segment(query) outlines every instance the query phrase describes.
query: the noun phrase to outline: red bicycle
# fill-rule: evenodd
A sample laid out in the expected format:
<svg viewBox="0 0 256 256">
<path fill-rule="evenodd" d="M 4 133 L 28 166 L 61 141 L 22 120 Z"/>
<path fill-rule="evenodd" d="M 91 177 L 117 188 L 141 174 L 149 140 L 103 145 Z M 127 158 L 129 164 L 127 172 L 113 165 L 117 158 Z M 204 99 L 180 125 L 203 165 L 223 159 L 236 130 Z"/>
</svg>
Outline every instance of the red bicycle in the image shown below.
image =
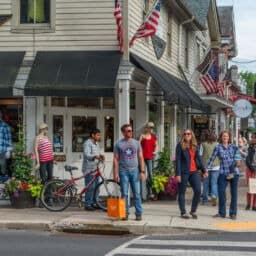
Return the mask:
<svg viewBox="0 0 256 256">
<path fill-rule="evenodd" d="M 105 211 L 107 210 L 107 199 L 111 197 L 120 197 L 120 184 L 112 179 L 105 179 L 102 175 L 101 169 L 105 169 L 103 164 L 99 164 L 96 169 L 90 172 L 78 177 L 74 178 L 72 170 L 78 170 L 78 167 L 69 166 L 65 166 L 65 171 L 69 172 L 72 178 L 68 180 L 62 180 L 58 179 L 52 180 L 48 182 L 44 185 L 42 189 L 40 198 L 42 203 L 44 207 L 51 211 L 62 211 L 68 207 L 74 200 L 78 202 L 80 207 L 82 206 L 83 202 L 83 194 L 85 194 L 92 185 L 92 184 L 98 180 L 99 184 L 95 188 L 93 196 L 96 203 L 99 208 Z M 88 176 L 92 176 L 90 183 L 83 187 L 79 193 L 77 186 L 77 181 L 82 179 Z"/>
</svg>

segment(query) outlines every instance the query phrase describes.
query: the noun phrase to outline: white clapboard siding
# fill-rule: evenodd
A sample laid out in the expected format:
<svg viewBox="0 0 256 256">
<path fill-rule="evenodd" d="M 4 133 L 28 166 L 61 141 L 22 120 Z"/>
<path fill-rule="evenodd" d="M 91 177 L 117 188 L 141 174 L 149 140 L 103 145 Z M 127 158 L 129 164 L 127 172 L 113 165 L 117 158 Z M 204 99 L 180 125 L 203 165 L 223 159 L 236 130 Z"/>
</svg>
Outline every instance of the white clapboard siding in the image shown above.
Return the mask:
<svg viewBox="0 0 256 256">
<path fill-rule="evenodd" d="M 117 28 L 115 23 L 115 19 L 113 14 L 114 10 L 114 0 L 56 0 L 55 30 L 49 33 L 41 33 L 37 31 L 34 36 L 30 31 L 26 32 L 16 33 L 11 32 L 12 26 L 10 21 L 0 27 L 0 50 L 7 51 L 27 51 L 31 52 L 36 51 L 81 50 L 118 50 L 118 43 L 116 37 L 116 32 Z M 12 0 L 0 0 L 0 14 L 12 14 Z"/>
<path fill-rule="evenodd" d="M 159 60 L 156 59 L 151 40 L 150 38 L 147 42 L 145 39 L 139 39 L 135 41 L 134 45 L 131 49 L 131 53 L 132 52 L 146 59 L 155 65 L 156 65 L 178 77 L 180 76 L 178 69 L 178 32 L 179 28 L 177 19 L 174 17 L 172 17 L 172 24 L 171 22 L 172 30 L 171 28 L 172 34 L 172 52 L 171 57 L 169 57 L 166 49 L 162 58 Z M 143 17 L 142 7 L 143 1 L 133 0 L 129 0 L 130 6 L 129 5 L 130 10 L 130 23 L 129 38 L 133 38 L 132 37 L 138 28 L 142 23 L 142 15 Z M 163 36 L 164 40 L 167 40 L 168 16 L 169 11 L 164 5 L 161 11 L 162 19 L 163 31 Z"/>
</svg>

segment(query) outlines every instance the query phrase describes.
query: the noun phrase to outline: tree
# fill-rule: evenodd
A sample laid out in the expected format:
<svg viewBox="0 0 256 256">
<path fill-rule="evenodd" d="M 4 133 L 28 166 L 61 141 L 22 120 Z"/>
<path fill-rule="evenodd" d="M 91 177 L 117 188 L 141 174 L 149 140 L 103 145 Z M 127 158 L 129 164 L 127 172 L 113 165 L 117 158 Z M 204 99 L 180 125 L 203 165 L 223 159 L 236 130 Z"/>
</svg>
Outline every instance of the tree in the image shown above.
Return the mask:
<svg viewBox="0 0 256 256">
<path fill-rule="evenodd" d="M 256 73 L 251 73 L 253 72 L 244 71 L 246 72 L 241 72 L 240 74 L 242 78 L 246 81 L 247 85 L 247 94 L 254 96 L 254 85 L 256 82 Z"/>
</svg>

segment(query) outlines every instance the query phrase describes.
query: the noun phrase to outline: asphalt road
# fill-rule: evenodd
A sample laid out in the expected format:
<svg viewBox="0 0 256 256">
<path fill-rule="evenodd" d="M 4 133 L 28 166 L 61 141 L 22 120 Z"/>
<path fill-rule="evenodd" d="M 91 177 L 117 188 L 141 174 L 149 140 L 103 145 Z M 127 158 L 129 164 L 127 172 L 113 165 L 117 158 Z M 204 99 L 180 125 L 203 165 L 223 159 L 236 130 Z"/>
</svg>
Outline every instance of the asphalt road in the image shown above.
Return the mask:
<svg viewBox="0 0 256 256">
<path fill-rule="evenodd" d="M 111 236 L 97 236 L 66 234 L 53 234 L 46 232 L 17 231 L 16 231 L 0 230 L 0 256 L 70 256 L 102 256 L 116 247 L 134 238 L 127 236 L 123 237 Z"/>
<path fill-rule="evenodd" d="M 136 255 L 141 256 L 148 255 L 159 256 L 163 255 L 176 256 L 229 256 L 256 256 L 256 233 L 212 233 L 190 234 L 175 236 L 147 236 L 135 237 L 125 236 L 121 237 L 113 236 L 94 236 L 74 234 L 53 234 L 46 232 L 14 231 L 0 230 L 0 255 L 11 256 L 73 256 L 123 256 Z"/>
</svg>

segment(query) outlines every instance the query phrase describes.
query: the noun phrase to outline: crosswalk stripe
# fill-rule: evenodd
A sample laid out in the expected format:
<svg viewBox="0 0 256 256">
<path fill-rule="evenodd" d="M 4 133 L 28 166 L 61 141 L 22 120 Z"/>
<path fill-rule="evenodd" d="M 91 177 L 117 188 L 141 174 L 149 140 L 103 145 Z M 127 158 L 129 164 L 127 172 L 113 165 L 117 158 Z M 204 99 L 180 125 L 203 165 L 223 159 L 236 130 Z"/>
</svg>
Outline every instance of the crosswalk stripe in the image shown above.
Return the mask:
<svg viewBox="0 0 256 256">
<path fill-rule="evenodd" d="M 183 240 L 156 240 L 146 239 L 148 240 L 142 239 L 138 239 L 140 240 L 133 241 L 133 244 L 146 245 L 171 245 L 192 246 L 213 246 L 232 247 L 251 247 L 256 248 L 256 243 L 254 242 L 244 242 L 220 241 L 203 241 Z"/>
<path fill-rule="evenodd" d="M 255 256 L 256 246 L 256 242 L 232 241 L 223 241 L 191 240 L 170 240 L 150 239 L 146 236 L 140 236 L 123 244 L 104 256 L 127 255 L 135 255 L 148 256 L 152 255 L 165 256 L 196 256 L 200 255 L 215 256 L 242 256 Z M 160 246 L 166 246 L 175 247 L 174 249 L 168 248 L 162 248 Z M 160 248 L 148 248 L 150 246 L 159 246 Z M 190 248 L 182 248 L 184 246 L 190 247 Z M 209 249 L 205 247 L 209 245 Z M 226 247 L 224 251 L 222 247 Z M 195 249 L 191 248 L 192 247 L 195 247 Z"/>
<path fill-rule="evenodd" d="M 229 252 L 231 251 L 221 251 L 201 250 L 184 250 L 156 249 L 152 249 L 130 248 L 126 248 L 123 250 L 118 250 L 113 254 L 107 254 L 107 256 L 119 254 L 120 255 L 143 255 L 148 256 L 152 255 L 165 256 L 194 256 L 202 255 L 213 256 L 231 256 L 229 255 L 236 256 L 242 256 L 240 255 L 247 256 L 255 256 L 255 252 L 235 251 Z"/>
<path fill-rule="evenodd" d="M 107 256 L 113 256 L 115 255 L 123 252 L 126 251 L 126 248 L 138 240 L 142 239 L 146 237 L 146 235 L 145 235 L 138 237 L 127 242 L 118 247 L 110 252 L 104 255 Z"/>
</svg>

